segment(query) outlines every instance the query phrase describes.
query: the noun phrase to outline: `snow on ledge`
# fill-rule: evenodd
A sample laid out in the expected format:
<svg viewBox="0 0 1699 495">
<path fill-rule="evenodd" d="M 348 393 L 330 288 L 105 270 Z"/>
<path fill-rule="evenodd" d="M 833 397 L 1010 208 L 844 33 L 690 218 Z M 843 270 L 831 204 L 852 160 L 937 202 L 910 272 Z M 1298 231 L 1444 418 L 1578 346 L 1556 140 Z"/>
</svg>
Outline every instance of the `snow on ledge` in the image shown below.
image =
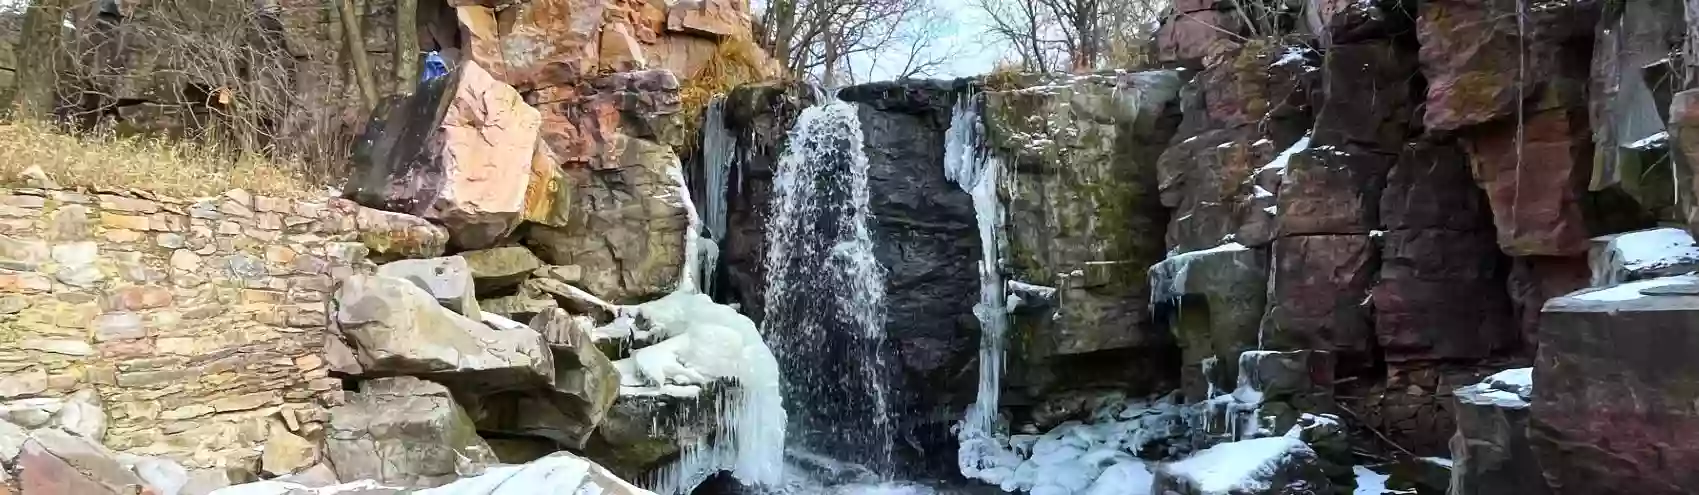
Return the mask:
<svg viewBox="0 0 1699 495">
<path fill-rule="evenodd" d="M 1459 388 L 1454 392 L 1460 401 L 1474 405 L 1491 406 L 1512 409 L 1522 409 L 1530 407 L 1533 393 L 1533 368 L 1518 368 L 1503 371 L 1488 377 L 1479 383 Z"/>
<path fill-rule="evenodd" d="M 1184 460 L 1170 464 L 1165 468 L 1170 475 L 1189 481 L 1189 485 L 1198 490 L 1199 495 L 1225 495 L 1230 493 L 1257 492 L 1268 489 L 1268 479 L 1274 476 L 1281 465 L 1296 455 L 1314 453 L 1301 439 L 1285 436 L 1277 436 L 1219 444 L 1196 454 Z"/>
<path fill-rule="evenodd" d="M 1676 285 L 1691 284 L 1699 284 L 1699 277 L 1691 275 L 1681 275 L 1644 280 L 1622 284 L 1611 287 L 1572 294 L 1564 298 L 1575 300 L 1593 302 L 1619 302 L 1648 297 L 1641 293 L 1642 290 Z"/>
</svg>

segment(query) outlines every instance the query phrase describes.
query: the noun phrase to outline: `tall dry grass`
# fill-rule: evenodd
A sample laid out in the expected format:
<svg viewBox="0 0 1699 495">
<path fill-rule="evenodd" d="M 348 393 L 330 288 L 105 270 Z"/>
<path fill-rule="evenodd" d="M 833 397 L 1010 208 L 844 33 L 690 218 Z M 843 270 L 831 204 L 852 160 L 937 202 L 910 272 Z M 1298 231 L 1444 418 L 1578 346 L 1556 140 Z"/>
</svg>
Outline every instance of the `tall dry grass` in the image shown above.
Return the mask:
<svg viewBox="0 0 1699 495">
<path fill-rule="evenodd" d="M 214 148 L 191 141 L 141 137 L 122 138 L 98 134 L 72 135 L 61 133 L 46 124 L 15 123 L 0 126 L 0 186 L 23 186 L 23 172 L 33 166 L 39 167 L 56 183 L 67 188 L 112 189 L 133 188 L 181 198 L 209 196 L 237 188 L 268 196 L 296 198 L 322 196 L 328 185 L 307 179 L 302 164 L 283 163 L 255 154 Z"/>
</svg>

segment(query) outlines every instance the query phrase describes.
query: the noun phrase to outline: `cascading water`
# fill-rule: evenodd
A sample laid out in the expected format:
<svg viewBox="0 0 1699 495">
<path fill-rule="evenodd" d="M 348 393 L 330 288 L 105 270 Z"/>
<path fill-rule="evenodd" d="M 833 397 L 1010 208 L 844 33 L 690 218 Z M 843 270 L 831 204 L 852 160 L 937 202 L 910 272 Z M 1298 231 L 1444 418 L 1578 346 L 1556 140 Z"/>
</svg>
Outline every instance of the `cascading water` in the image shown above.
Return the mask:
<svg viewBox="0 0 1699 495">
<path fill-rule="evenodd" d="M 998 408 L 1007 328 L 1007 294 L 1000 271 L 1000 255 L 1003 238 L 1004 211 L 997 194 L 1002 165 L 997 157 L 981 153 L 982 125 L 979 112 L 980 98 L 971 92 L 961 96 L 954 108 L 951 125 L 946 134 L 945 172 L 947 177 L 973 197 L 981 245 L 980 276 L 980 300 L 972 309 L 981 326 L 981 344 L 979 354 L 979 381 L 976 399 L 958 428 L 958 464 L 964 475 L 973 478 L 982 470 L 1006 463 L 998 460 L 1008 450 L 997 437 Z"/>
<path fill-rule="evenodd" d="M 827 102 L 804 110 L 790 133 L 788 145 L 778 162 L 767 230 L 766 301 L 762 332 L 774 350 L 786 380 L 786 408 L 790 415 L 790 447 L 827 454 L 842 461 L 858 464 L 883 477 L 892 472 L 894 429 L 889 405 L 882 348 L 885 340 L 885 269 L 875 260 L 869 229 L 868 163 L 856 104 L 825 98 Z"/>
</svg>

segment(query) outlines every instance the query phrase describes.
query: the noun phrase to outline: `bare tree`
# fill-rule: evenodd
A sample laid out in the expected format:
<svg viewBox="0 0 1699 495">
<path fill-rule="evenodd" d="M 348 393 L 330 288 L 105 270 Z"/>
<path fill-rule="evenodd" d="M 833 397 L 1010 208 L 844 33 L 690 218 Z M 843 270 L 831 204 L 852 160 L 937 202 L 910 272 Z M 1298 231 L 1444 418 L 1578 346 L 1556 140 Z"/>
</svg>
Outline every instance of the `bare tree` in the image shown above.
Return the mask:
<svg viewBox="0 0 1699 495">
<path fill-rule="evenodd" d="M 853 82 L 858 76 L 857 66 L 872 72 L 872 60 L 901 57 L 905 59 L 899 75 L 914 75 L 939 66 L 948 58 L 944 51 L 928 49 L 937 42 L 936 33 L 930 32 L 931 23 L 937 20 L 932 0 L 773 0 L 761 15 L 759 29 L 761 46 L 782 61 L 791 76 L 800 79 L 814 78 L 825 86 L 834 86 L 841 82 Z"/>
<path fill-rule="evenodd" d="M 338 13 L 343 29 L 343 35 L 356 83 L 364 100 L 365 108 L 375 108 L 378 102 L 379 96 L 373 67 L 367 55 L 361 28 L 361 16 L 353 0 L 337 0 Z"/>
<path fill-rule="evenodd" d="M 1109 63 L 1127 64 L 1129 60 L 1143 60 L 1132 53 L 1139 51 L 1154 29 L 1158 11 L 1167 4 L 1167 0 L 974 0 L 974 6 L 982 11 L 990 21 L 985 34 L 1012 45 L 1020 57 L 1022 69 L 1032 71 L 1053 71 L 1066 69 L 1075 72 L 1087 72 Z"/>
<path fill-rule="evenodd" d="M 419 62 L 420 46 L 418 34 L 412 27 L 417 26 L 418 12 L 418 0 L 396 0 L 395 30 L 394 48 L 395 94 L 408 94 L 413 91 L 419 72 Z"/>
</svg>

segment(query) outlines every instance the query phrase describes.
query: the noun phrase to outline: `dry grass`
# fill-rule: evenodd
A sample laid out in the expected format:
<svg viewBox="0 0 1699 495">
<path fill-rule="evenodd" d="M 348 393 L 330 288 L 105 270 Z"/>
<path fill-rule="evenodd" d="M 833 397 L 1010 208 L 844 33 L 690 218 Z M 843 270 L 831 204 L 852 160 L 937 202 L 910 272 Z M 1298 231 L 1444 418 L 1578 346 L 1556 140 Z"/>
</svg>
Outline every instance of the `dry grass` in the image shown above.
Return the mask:
<svg viewBox="0 0 1699 495">
<path fill-rule="evenodd" d="M 686 130 L 685 142 L 687 147 L 693 147 L 697 145 L 701 117 L 714 95 L 726 93 L 737 86 L 771 78 L 766 69 L 769 62 L 768 56 L 751 40 L 739 38 L 730 38 L 721 42 L 715 53 L 698 72 L 684 79 L 680 92 L 682 110 L 681 114 Z"/>
<path fill-rule="evenodd" d="M 208 196 L 239 188 L 256 194 L 284 198 L 314 197 L 324 194 L 324 184 L 304 179 L 301 166 L 278 162 L 261 156 L 226 151 L 187 141 L 151 138 L 123 138 L 67 135 L 40 124 L 0 124 L 0 186 L 23 186 L 22 173 L 31 166 L 39 166 L 54 181 L 66 188 L 109 189 L 133 188 L 181 198 Z"/>
</svg>

